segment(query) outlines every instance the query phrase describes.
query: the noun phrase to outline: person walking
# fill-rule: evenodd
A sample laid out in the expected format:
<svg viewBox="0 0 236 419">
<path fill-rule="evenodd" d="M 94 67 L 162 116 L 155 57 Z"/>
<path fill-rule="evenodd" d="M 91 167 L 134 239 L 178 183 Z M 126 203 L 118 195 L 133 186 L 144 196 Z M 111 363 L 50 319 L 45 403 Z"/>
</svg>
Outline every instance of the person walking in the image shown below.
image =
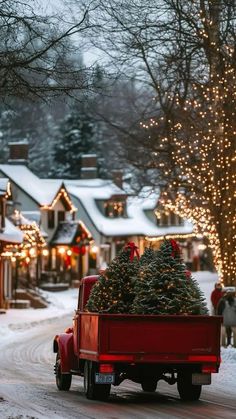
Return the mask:
<svg viewBox="0 0 236 419">
<path fill-rule="evenodd" d="M 223 325 L 225 329 L 226 335 L 227 340 L 226 345 L 227 346 L 231 345 L 232 332 L 233 334 L 233 346 L 236 347 L 236 301 L 235 292 L 233 291 L 228 291 L 220 300 L 217 307 L 217 314 L 222 315 L 223 317 Z M 225 338 L 224 331 L 223 329 L 222 338 L 222 345 L 225 346 Z"/>
<path fill-rule="evenodd" d="M 217 308 L 219 301 L 223 296 L 224 294 L 222 290 L 222 286 L 221 282 L 216 282 L 215 285 L 214 289 L 211 294 L 212 311 L 212 315 L 216 315 L 217 313 Z"/>
</svg>

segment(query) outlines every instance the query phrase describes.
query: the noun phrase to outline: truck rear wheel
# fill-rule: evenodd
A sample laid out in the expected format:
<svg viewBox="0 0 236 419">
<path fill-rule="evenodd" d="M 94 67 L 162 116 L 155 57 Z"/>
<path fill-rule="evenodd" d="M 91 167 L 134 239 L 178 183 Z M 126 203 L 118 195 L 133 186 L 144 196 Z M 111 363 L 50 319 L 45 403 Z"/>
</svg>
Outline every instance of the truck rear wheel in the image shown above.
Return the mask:
<svg viewBox="0 0 236 419">
<path fill-rule="evenodd" d="M 148 392 L 155 392 L 156 390 L 157 384 L 157 380 L 155 379 L 148 379 L 150 380 L 145 380 L 141 382 L 141 384 L 143 391 Z"/>
<path fill-rule="evenodd" d="M 71 386 L 72 376 L 71 374 L 62 374 L 61 369 L 61 360 L 59 350 L 56 357 L 55 371 L 56 379 L 56 384 L 59 390 L 69 391 L 67 390 L 69 390 Z"/>
<path fill-rule="evenodd" d="M 178 374 L 177 383 L 177 388 L 181 399 L 185 401 L 192 401 L 197 400 L 200 398 L 202 386 L 200 385 L 193 385 L 192 382 L 192 373 L 180 373 Z"/>
<path fill-rule="evenodd" d="M 107 400 L 110 394 L 110 390 L 111 386 L 110 384 L 96 384 L 95 381 L 95 374 L 97 371 L 97 364 L 90 361 L 86 361 L 85 363 L 84 370 L 84 390 L 85 394 L 88 399 L 97 400 Z"/>
</svg>

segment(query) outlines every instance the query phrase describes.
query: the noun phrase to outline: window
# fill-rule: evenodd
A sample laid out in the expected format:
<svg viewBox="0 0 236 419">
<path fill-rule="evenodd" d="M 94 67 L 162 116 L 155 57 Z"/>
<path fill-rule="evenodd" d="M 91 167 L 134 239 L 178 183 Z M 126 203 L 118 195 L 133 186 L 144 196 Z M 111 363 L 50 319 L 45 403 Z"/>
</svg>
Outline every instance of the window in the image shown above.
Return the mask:
<svg viewBox="0 0 236 419">
<path fill-rule="evenodd" d="M 58 211 L 58 223 L 59 223 L 63 221 L 65 221 L 65 211 Z"/>
<path fill-rule="evenodd" d="M 105 213 L 106 217 L 113 218 L 124 217 L 125 215 L 125 203 L 121 201 L 109 201 L 104 204 Z"/>
<path fill-rule="evenodd" d="M 52 210 L 48 210 L 48 227 L 49 229 L 53 229 L 55 226 L 55 212 Z"/>
</svg>

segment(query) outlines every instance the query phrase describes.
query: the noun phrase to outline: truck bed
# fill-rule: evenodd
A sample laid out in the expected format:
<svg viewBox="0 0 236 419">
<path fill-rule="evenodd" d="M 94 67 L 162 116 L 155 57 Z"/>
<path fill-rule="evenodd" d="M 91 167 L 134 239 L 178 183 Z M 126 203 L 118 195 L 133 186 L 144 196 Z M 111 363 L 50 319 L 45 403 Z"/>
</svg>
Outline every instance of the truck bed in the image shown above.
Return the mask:
<svg viewBox="0 0 236 419">
<path fill-rule="evenodd" d="M 221 316 L 192 316 L 134 315 L 85 313 L 81 313 L 79 325 L 79 357 L 96 361 L 129 362 L 141 363 L 145 362 L 172 363 L 200 363 L 204 362 L 211 363 L 220 363 L 220 340 L 221 320 Z"/>
</svg>

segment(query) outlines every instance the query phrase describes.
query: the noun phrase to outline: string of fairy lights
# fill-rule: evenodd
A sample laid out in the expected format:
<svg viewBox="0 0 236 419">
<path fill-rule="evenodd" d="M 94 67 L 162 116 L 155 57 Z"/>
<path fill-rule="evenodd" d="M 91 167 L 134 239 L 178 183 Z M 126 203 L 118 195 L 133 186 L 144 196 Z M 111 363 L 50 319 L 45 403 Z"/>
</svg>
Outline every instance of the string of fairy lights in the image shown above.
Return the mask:
<svg viewBox="0 0 236 419">
<path fill-rule="evenodd" d="M 60 199 L 64 199 L 69 208 L 71 213 L 75 212 L 77 210 L 75 206 L 73 204 L 68 194 L 64 188 L 62 188 L 57 194 L 50 205 L 46 204 L 41 207 L 41 209 L 45 210 L 49 210 L 53 209 L 58 201 L 60 201 Z"/>
<path fill-rule="evenodd" d="M 42 248 L 46 247 L 46 242 L 41 232 L 39 227 L 36 222 L 29 222 L 22 216 L 19 210 L 15 210 L 13 215 L 12 220 L 17 227 L 23 232 L 23 242 L 19 244 L 6 244 L 2 253 L 1 254 L 2 257 L 9 258 L 15 263 L 16 258 L 25 259 L 26 262 L 29 263 L 30 259 L 36 257 L 36 252 L 40 249 L 45 250 Z"/>
<path fill-rule="evenodd" d="M 176 97 L 176 109 L 175 120 L 166 120 L 169 130 L 169 136 L 158 137 L 163 149 L 171 142 L 172 146 L 171 162 L 163 160 L 160 166 L 170 181 L 167 192 L 162 193 L 161 204 L 169 211 L 173 211 L 180 216 L 191 220 L 195 226 L 195 232 L 207 237 L 212 249 L 216 268 L 221 278 L 227 285 L 236 283 L 236 196 L 235 186 L 236 182 L 236 157 L 235 153 L 236 133 L 236 119 L 235 115 L 236 95 L 236 70 L 228 64 L 224 63 L 223 76 L 219 74 L 212 74 L 208 82 L 194 85 L 192 91 L 192 97 L 185 101 L 184 108 L 181 107 L 180 98 Z M 144 129 L 163 124 L 163 116 L 161 120 L 143 124 Z M 173 166 L 177 169 L 174 177 L 172 171 Z M 228 50 L 228 54 L 232 54 L 232 50 Z"/>
</svg>

